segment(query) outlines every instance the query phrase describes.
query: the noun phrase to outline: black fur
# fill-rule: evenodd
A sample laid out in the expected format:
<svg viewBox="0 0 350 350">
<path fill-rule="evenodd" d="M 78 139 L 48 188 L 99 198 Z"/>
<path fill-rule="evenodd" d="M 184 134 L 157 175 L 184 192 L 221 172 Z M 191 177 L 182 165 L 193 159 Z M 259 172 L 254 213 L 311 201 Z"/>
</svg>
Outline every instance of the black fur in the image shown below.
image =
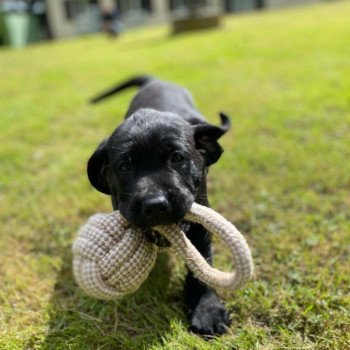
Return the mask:
<svg viewBox="0 0 350 350">
<path fill-rule="evenodd" d="M 92 99 L 92 102 L 97 102 L 115 93 L 132 86 L 138 86 L 140 89 L 131 103 L 124 122 L 105 140 L 101 143 L 89 160 L 87 170 L 91 184 L 98 190 L 111 196 L 113 208 L 119 210 L 131 223 L 146 229 L 160 224 L 179 223 L 194 201 L 203 205 L 209 206 L 206 187 L 207 168 L 221 157 L 222 149 L 217 140 L 230 128 L 229 118 L 221 112 L 221 127 L 208 124 L 194 106 L 191 96 L 185 89 L 173 84 L 149 77 L 137 77 L 121 84 Z M 213 289 L 198 281 L 189 271 L 185 284 L 185 297 L 189 312 L 190 330 L 196 333 L 207 336 L 225 333 L 229 324 L 228 315 Z M 190 240 L 208 261 L 212 262 L 211 237 L 200 225 L 190 224 L 186 233 Z"/>
</svg>

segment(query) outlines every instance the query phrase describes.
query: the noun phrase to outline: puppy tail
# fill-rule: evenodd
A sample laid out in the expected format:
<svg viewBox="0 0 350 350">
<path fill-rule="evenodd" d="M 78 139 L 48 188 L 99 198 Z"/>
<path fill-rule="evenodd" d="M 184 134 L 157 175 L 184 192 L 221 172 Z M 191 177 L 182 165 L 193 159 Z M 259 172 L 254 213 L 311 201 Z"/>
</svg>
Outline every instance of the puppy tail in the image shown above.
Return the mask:
<svg viewBox="0 0 350 350">
<path fill-rule="evenodd" d="M 94 97 L 90 99 L 90 104 L 94 104 L 108 97 L 125 89 L 136 86 L 141 87 L 145 85 L 153 79 L 155 79 L 149 76 L 139 76 L 128 80 L 118 85 L 113 87 Z"/>
</svg>

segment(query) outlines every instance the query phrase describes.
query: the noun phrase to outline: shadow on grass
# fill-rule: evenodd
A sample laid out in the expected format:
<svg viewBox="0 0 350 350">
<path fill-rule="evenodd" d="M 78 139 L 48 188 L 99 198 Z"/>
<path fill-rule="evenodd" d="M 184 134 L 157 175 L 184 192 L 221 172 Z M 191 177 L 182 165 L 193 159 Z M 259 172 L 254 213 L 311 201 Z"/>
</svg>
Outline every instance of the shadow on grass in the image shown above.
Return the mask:
<svg viewBox="0 0 350 350">
<path fill-rule="evenodd" d="M 78 287 L 73 277 L 71 263 L 72 259 L 70 247 L 65 247 L 62 256 L 64 263 L 59 273 L 49 308 L 50 319 L 45 340 L 32 339 L 29 348 L 38 348 L 34 345 L 39 341 L 41 349 L 96 349 L 100 348 L 107 349 L 141 349 L 160 342 L 162 337 L 170 330 L 170 322 L 174 319 L 184 319 L 185 316 L 182 311 L 181 291 L 176 291 L 171 285 L 169 259 L 167 254 L 159 254 L 156 264 L 147 280 L 136 293 L 125 297 L 119 301 L 100 301 L 86 296 Z"/>
</svg>

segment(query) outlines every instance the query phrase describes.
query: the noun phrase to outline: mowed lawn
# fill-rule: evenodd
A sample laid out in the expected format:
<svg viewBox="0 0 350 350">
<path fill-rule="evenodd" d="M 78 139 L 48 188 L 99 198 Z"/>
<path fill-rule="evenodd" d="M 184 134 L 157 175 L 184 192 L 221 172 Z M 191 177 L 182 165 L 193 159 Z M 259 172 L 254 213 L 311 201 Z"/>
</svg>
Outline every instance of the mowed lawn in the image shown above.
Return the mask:
<svg viewBox="0 0 350 350">
<path fill-rule="evenodd" d="M 350 349 L 350 265 L 349 261 L 350 229 L 350 2 L 334 2 L 314 6 L 228 17 L 220 29 L 171 38 L 166 27 L 130 31 L 114 41 L 99 35 L 66 41 L 40 44 L 21 51 L 0 50 L 0 171 L 0 330 L 0 349 L 240 349 Z M 181 294 L 185 271 L 182 261 L 162 254 L 150 277 L 140 290 L 118 302 L 99 301 L 85 296 L 73 280 L 71 269 L 71 243 L 79 226 L 93 213 L 111 210 L 110 199 L 94 190 L 89 183 L 85 171 L 87 160 L 99 142 L 111 132 L 121 120 L 135 91 L 130 91 L 96 106 L 86 104 L 89 97 L 121 80 L 139 73 L 147 73 L 181 84 L 192 92 L 199 108 L 211 123 L 218 123 L 218 111 L 224 111 L 233 117 L 233 130 L 221 140 L 226 152 L 210 172 L 209 191 L 212 206 L 236 224 L 246 236 L 252 250 L 256 267 L 255 279 L 237 292 L 222 295 L 233 319 L 229 334 L 208 342 L 188 332 Z M 227 269 L 231 268 L 229 252 L 219 242 L 215 242 L 215 266 Z"/>
</svg>

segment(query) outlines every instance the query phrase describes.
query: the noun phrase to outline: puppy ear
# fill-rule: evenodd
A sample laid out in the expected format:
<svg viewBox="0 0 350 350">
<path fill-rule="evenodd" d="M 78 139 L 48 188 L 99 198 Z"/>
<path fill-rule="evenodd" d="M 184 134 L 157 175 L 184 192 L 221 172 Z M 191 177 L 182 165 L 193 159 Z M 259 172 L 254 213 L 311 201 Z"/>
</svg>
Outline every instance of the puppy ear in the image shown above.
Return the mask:
<svg viewBox="0 0 350 350">
<path fill-rule="evenodd" d="M 229 117 L 225 113 L 220 112 L 221 126 L 215 126 L 208 124 L 200 124 L 194 126 L 194 136 L 197 150 L 202 154 L 203 154 L 206 160 L 206 167 L 216 162 L 220 157 L 223 151 L 221 145 L 216 141 L 229 130 L 231 125 Z"/>
<path fill-rule="evenodd" d="M 106 147 L 107 139 L 101 143 L 93 154 L 90 158 L 87 165 L 87 173 L 91 184 L 99 191 L 105 194 L 111 195 L 109 186 L 106 177 L 106 173 L 108 162 L 108 156 Z"/>
</svg>

